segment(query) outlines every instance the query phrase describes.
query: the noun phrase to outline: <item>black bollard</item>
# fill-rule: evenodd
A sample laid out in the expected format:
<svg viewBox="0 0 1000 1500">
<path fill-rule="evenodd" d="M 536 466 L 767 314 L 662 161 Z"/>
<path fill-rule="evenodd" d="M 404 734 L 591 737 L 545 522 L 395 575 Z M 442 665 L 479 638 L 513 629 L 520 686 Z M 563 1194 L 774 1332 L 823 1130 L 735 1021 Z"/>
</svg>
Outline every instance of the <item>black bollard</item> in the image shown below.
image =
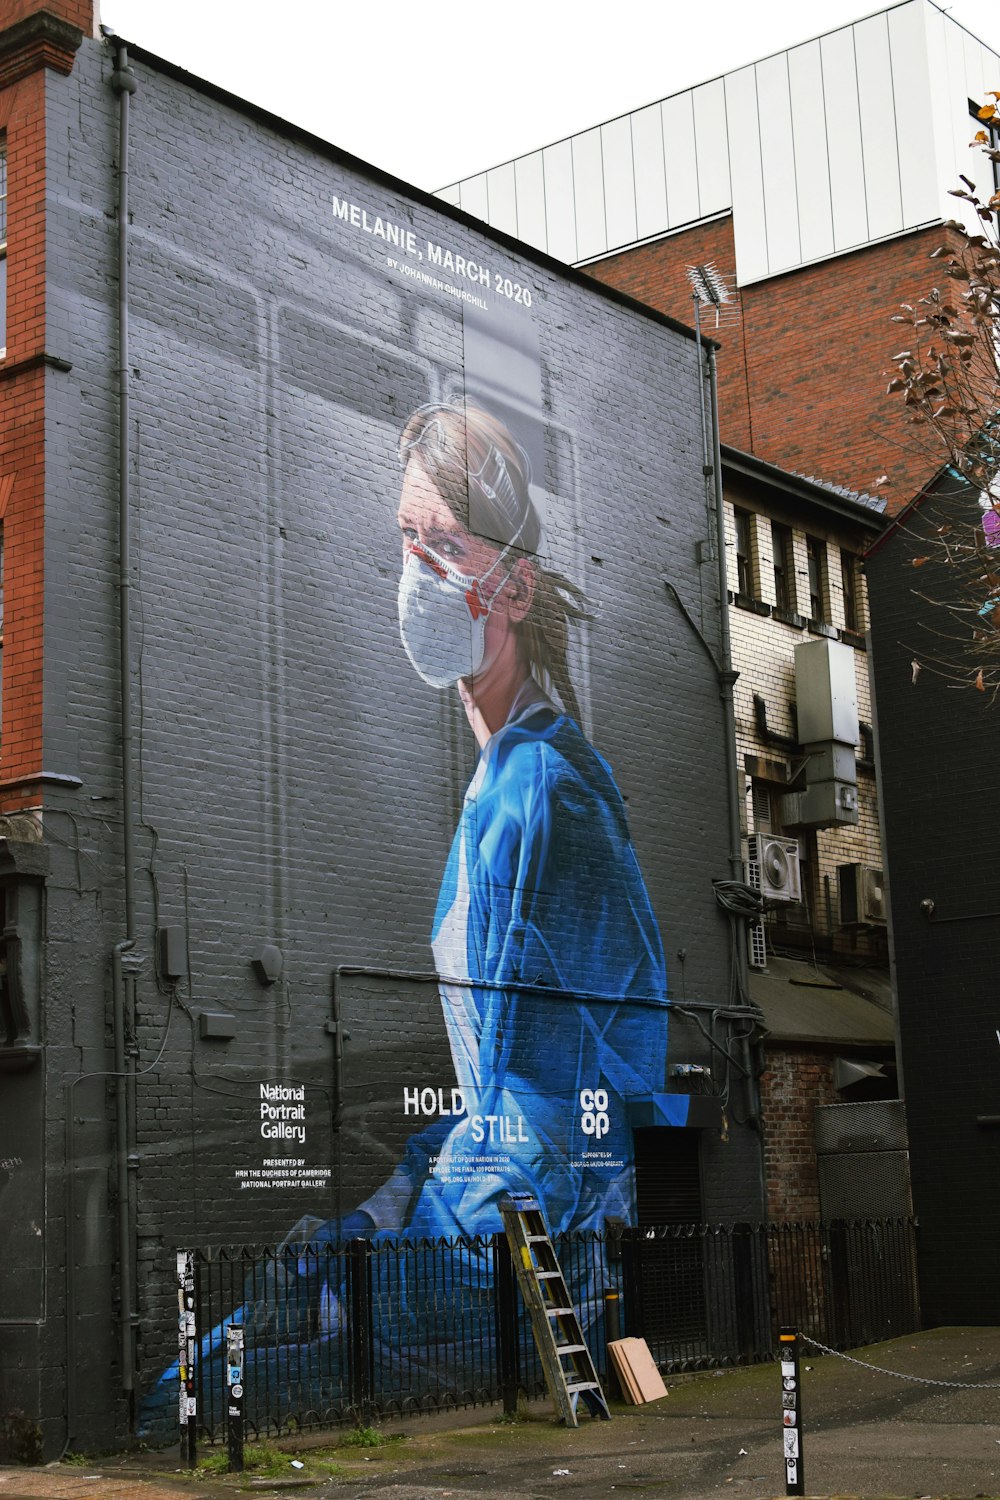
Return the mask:
<svg viewBox="0 0 1000 1500">
<path fill-rule="evenodd" d="M 780 1346 L 779 1350 L 782 1393 L 783 1444 L 786 1479 L 786 1495 L 805 1495 L 803 1463 L 801 1388 L 798 1334 L 792 1330 L 784 1330 L 779 1334 Z"/>
<path fill-rule="evenodd" d="M 190 1251 L 179 1251 L 176 1258 L 178 1301 L 179 1384 L 180 1458 L 192 1470 L 196 1465 L 197 1401 L 195 1379 L 195 1365 L 197 1346 L 197 1330 L 194 1253 Z"/>
<path fill-rule="evenodd" d="M 242 1473 L 244 1469 L 244 1331 L 242 1326 L 230 1325 L 226 1331 L 227 1343 L 227 1408 L 229 1473 Z"/>
</svg>

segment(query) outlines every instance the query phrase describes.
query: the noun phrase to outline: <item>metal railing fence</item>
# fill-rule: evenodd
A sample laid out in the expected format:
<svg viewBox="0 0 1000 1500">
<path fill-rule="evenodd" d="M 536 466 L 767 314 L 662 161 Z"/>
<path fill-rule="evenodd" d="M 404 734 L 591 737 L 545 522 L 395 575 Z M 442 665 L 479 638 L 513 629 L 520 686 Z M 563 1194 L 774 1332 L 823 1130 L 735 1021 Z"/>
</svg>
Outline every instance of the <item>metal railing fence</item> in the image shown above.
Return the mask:
<svg viewBox="0 0 1000 1500">
<path fill-rule="evenodd" d="M 235 1320 L 245 1331 L 243 1420 L 249 1438 L 384 1416 L 504 1402 L 511 1409 L 520 1390 L 531 1397 L 545 1393 L 543 1378 L 503 1235 L 470 1239 L 394 1239 L 197 1251 L 195 1257 L 199 1434 L 218 1441 L 226 1435 L 225 1327 Z M 608 1372 L 603 1312 L 607 1293 L 619 1295 L 624 1333 L 645 1338 L 661 1370 L 672 1372 L 768 1360 L 774 1355 L 779 1327 L 794 1327 L 834 1348 L 851 1348 L 918 1329 L 914 1220 L 884 1219 L 827 1223 L 698 1225 L 563 1235 L 554 1242 L 598 1368 Z"/>
</svg>

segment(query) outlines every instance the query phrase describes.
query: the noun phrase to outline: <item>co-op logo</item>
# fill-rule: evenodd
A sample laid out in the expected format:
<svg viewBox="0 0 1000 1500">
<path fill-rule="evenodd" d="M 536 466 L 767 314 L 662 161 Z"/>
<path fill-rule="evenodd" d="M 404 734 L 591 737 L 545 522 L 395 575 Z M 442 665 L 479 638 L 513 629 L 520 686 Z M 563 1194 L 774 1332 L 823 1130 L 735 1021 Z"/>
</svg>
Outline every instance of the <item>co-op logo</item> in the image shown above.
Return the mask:
<svg viewBox="0 0 1000 1500">
<path fill-rule="evenodd" d="M 594 1136 L 597 1140 L 609 1133 L 610 1126 L 608 1107 L 609 1101 L 607 1091 L 603 1089 L 585 1089 L 580 1092 L 581 1120 L 581 1129 L 586 1136 Z"/>
</svg>

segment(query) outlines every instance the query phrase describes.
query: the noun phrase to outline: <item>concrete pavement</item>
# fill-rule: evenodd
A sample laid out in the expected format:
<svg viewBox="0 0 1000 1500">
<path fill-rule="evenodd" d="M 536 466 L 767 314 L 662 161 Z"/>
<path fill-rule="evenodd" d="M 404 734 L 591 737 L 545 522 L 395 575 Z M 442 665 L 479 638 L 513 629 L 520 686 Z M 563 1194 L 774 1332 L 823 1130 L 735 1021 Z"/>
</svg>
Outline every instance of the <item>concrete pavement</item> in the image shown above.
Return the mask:
<svg viewBox="0 0 1000 1500">
<path fill-rule="evenodd" d="M 194 1494 L 206 1500 L 232 1500 L 238 1493 L 324 1497 L 328 1500 L 467 1500 L 484 1495 L 529 1500 L 561 1494 L 576 1500 L 634 1494 L 687 1500 L 732 1493 L 752 1498 L 784 1495 L 780 1382 L 776 1365 L 674 1378 L 667 1397 L 646 1407 L 616 1407 L 611 1424 L 584 1418 L 575 1432 L 554 1424 L 547 1402 L 534 1405 L 524 1420 L 505 1424 L 496 1408 L 383 1424 L 378 1447 L 337 1446 L 344 1433 L 309 1434 L 277 1443 L 271 1473 L 193 1477 L 180 1469 L 177 1449 L 40 1468 L 0 1468 L 0 1500 L 173 1500 Z M 832 1355 L 803 1359 L 804 1472 L 809 1496 L 1000 1498 L 1000 1329 L 937 1329 L 855 1352 L 862 1365 Z M 913 1378 L 903 1380 L 870 1368 L 874 1364 Z"/>
</svg>

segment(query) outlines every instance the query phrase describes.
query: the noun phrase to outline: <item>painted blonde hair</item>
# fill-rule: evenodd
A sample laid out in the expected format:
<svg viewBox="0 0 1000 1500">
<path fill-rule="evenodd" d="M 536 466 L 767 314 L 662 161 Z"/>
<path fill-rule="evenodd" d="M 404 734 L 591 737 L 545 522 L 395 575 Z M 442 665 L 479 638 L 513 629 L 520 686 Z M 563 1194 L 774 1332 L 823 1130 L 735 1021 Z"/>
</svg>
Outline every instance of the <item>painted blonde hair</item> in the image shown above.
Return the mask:
<svg viewBox="0 0 1000 1500">
<path fill-rule="evenodd" d="M 525 661 L 540 684 L 554 688 L 567 712 L 579 721 L 581 712 L 568 668 L 569 626 L 591 619 L 585 594 L 563 574 L 542 567 L 537 558 L 542 528 L 529 491 L 531 472 L 529 457 L 500 419 L 474 404 L 434 403 L 419 407 L 406 422 L 398 446 L 403 470 L 415 456 L 462 527 L 528 558 L 534 573 L 535 589 L 528 615 L 514 626 Z M 469 523 L 473 497 L 475 528 Z"/>
</svg>

